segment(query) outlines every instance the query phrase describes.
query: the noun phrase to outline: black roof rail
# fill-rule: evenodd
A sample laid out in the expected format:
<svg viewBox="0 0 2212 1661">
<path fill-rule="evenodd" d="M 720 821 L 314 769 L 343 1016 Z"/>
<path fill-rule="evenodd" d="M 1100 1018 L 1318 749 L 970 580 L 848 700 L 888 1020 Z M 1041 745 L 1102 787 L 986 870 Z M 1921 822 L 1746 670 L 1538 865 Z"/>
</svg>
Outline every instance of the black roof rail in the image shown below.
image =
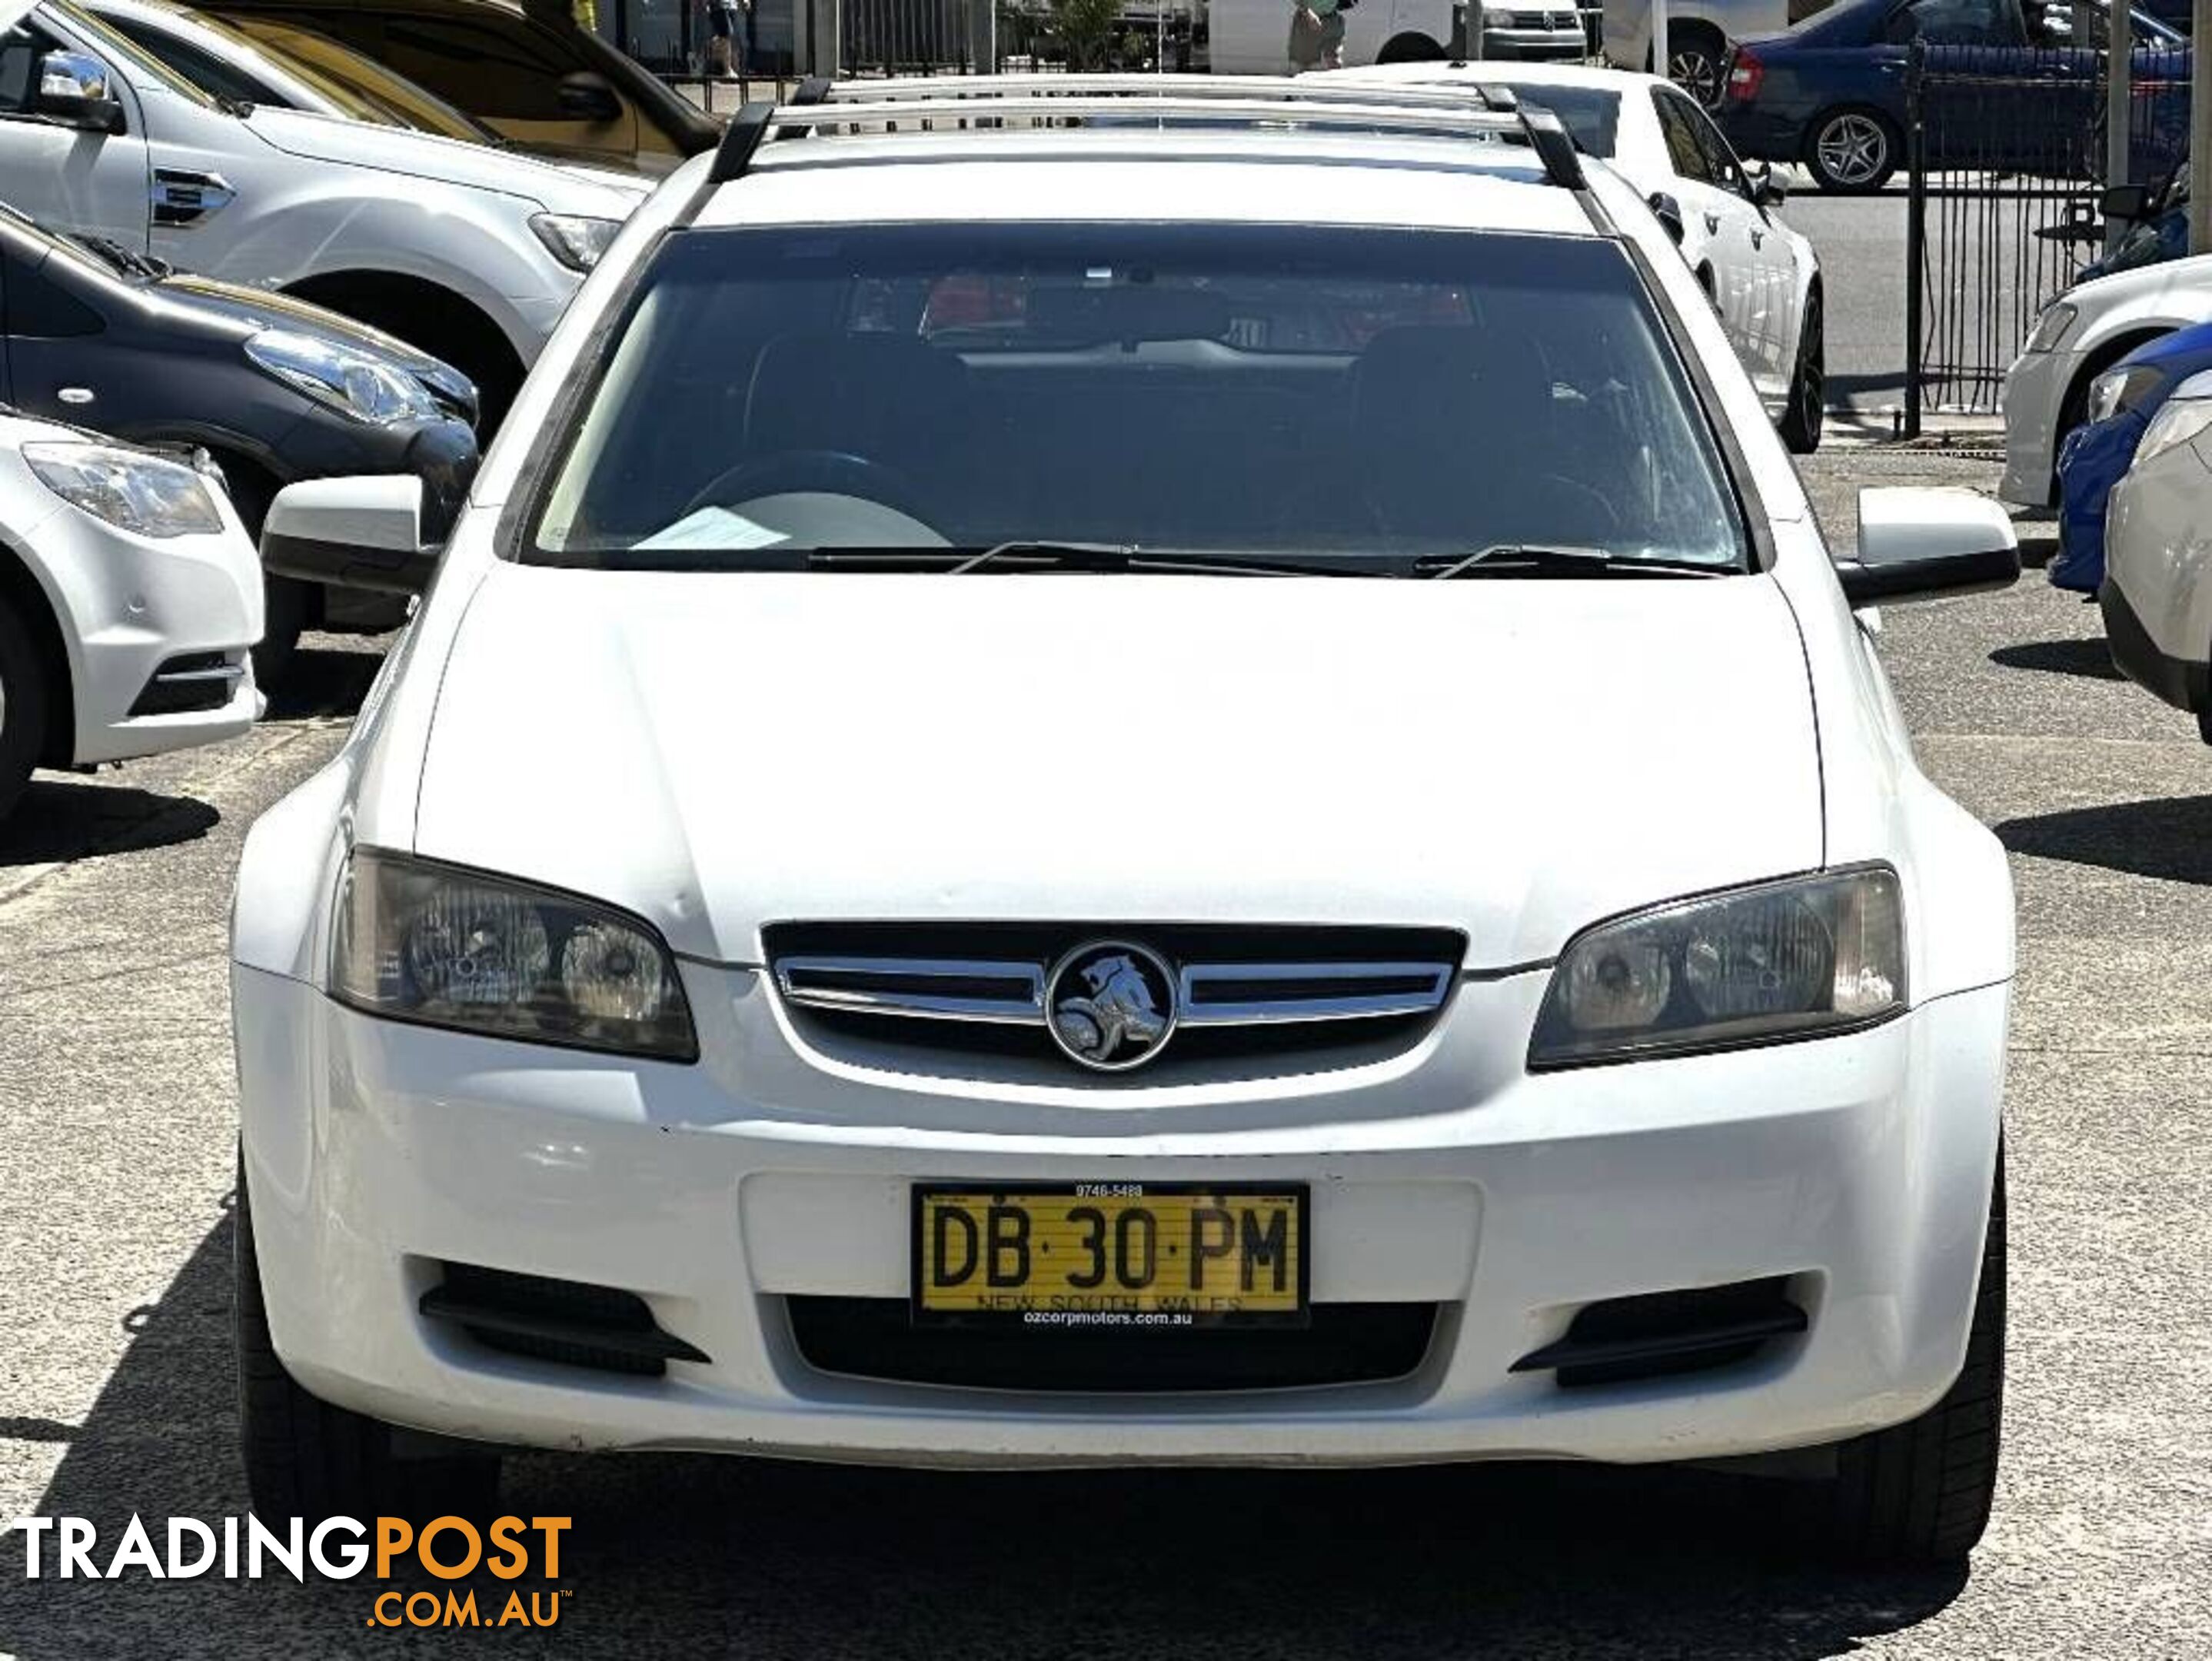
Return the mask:
<svg viewBox="0 0 2212 1661">
<path fill-rule="evenodd" d="M 1090 116 L 1116 99 L 1113 113 L 1141 114 L 1148 102 L 1164 114 L 1206 117 L 1214 106 L 1238 106 L 1237 113 L 1269 120 L 1296 119 L 1300 94 L 1229 82 L 1207 83 L 1183 77 L 1064 77 L 1070 96 L 1027 77 L 949 78 L 910 85 L 880 83 L 841 87 L 824 76 L 805 80 L 787 103 L 748 102 L 732 118 L 708 173 L 708 188 L 744 177 L 771 129 L 817 130 L 823 118 L 837 124 L 932 114 L 931 105 L 944 105 L 944 114 L 963 123 L 994 118 L 994 103 L 1021 117 Z M 1542 105 L 1522 100 L 1510 87 L 1484 82 L 1473 88 L 1486 116 L 1510 118 L 1534 152 L 1550 184 L 1586 192 L 1587 180 L 1576 143 L 1559 116 Z M 1396 115 L 1408 131 L 1461 128 L 1468 115 L 1453 116 L 1438 88 L 1419 88 L 1421 96 L 1393 107 L 1388 89 L 1328 88 L 1310 97 L 1315 120 L 1358 127 L 1372 119 L 1384 129 Z M 799 108 L 823 111 L 814 121 L 792 119 Z"/>
<path fill-rule="evenodd" d="M 1576 143 L 1559 114 L 1539 105 L 1522 104 L 1518 111 L 1522 129 L 1542 162 L 1550 183 L 1579 192 L 1587 191 L 1587 180 Z"/>
<path fill-rule="evenodd" d="M 733 116 L 720 143 L 708 179 L 712 186 L 726 183 L 743 176 L 776 116 L 778 107 L 773 101 L 759 100 L 747 103 Z"/>
</svg>

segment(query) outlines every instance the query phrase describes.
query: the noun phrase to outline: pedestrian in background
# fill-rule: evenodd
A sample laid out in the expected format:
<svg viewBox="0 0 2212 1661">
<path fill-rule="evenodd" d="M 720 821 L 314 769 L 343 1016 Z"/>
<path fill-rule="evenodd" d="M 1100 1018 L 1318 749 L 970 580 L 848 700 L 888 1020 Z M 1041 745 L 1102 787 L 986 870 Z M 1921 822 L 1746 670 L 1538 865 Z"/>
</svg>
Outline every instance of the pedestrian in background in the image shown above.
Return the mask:
<svg viewBox="0 0 2212 1661">
<path fill-rule="evenodd" d="M 708 73 L 722 79 L 732 76 L 735 44 L 750 8 L 750 0 L 705 0 L 710 33 L 708 44 Z"/>
<path fill-rule="evenodd" d="M 1289 42 L 1289 54 L 1292 75 L 1316 70 L 1334 70 L 1342 68 L 1341 49 L 1346 30 L 1342 10 L 1348 0 L 1294 0 Z"/>
</svg>

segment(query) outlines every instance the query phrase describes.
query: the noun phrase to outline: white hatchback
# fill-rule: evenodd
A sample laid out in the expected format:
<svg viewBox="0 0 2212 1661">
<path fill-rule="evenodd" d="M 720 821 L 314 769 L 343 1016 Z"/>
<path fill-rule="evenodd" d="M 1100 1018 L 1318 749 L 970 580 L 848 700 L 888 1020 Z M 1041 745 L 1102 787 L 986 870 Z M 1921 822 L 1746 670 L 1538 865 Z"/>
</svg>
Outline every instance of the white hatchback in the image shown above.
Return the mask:
<svg viewBox="0 0 2212 1661">
<path fill-rule="evenodd" d="M 82 768 L 217 741 L 247 730 L 260 709 L 249 654 L 264 629 L 260 557 L 241 527 L 212 465 L 118 443 L 76 429 L 16 416 L 0 407 L 0 818 L 15 805 L 34 766 Z"/>
<path fill-rule="evenodd" d="M 1867 492 L 1858 557 L 1838 574 L 1790 464 L 1697 283 L 1632 186 L 1577 153 L 1557 119 L 1416 89 L 1059 77 L 840 88 L 830 103 L 750 112 L 633 219 L 563 322 L 443 550 L 422 549 L 409 481 L 323 481 L 284 491 L 267 520 L 273 561 L 429 587 L 341 756 L 256 824 L 239 871 L 232 972 L 242 1109 L 239 1307 L 247 1469 L 259 1512 L 374 1512 L 421 1471 L 487 1475 L 484 1446 L 697 1450 L 939 1465 L 1761 1458 L 1810 1480 L 1855 1549 L 1954 1558 L 1979 1537 L 1996 1475 L 2004 1245 L 1999 1110 L 2012 953 L 2010 881 L 1998 843 L 1921 775 L 1855 606 L 2008 583 L 2019 566 L 2002 513 L 1961 492 Z"/>
</svg>

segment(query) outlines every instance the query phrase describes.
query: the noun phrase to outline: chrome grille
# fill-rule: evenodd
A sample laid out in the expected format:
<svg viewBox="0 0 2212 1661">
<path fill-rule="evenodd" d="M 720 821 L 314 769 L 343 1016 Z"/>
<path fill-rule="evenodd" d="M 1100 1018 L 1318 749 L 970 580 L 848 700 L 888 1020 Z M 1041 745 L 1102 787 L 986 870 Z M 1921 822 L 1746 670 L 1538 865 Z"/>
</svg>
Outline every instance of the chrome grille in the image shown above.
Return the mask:
<svg viewBox="0 0 2212 1661">
<path fill-rule="evenodd" d="M 1045 968 L 1037 964 L 1011 962 L 880 957 L 793 956 L 775 963 L 777 986 L 788 1001 L 817 1007 L 936 1019 L 1042 1023 Z"/>
<path fill-rule="evenodd" d="M 1057 967 L 1099 942 L 1131 942 L 1158 958 L 1172 988 L 1172 1030 L 1188 1034 L 1186 1050 L 1218 1058 L 1242 1050 L 1311 1050 L 1332 1024 L 1345 1024 L 1345 1043 L 1375 1031 L 1425 1025 L 1446 1003 L 1465 950 L 1464 937 L 1451 930 L 1344 927 L 1188 925 L 1068 922 L 1047 924 L 796 923 L 771 926 L 765 943 L 773 980 L 786 1005 L 805 1017 L 862 1024 L 853 1031 L 894 1039 L 907 1022 L 914 1043 L 1004 1056 L 1024 1054 L 1065 1066 L 1067 1057 L 1053 1056 L 1054 1010 L 1048 1007 Z M 1052 999 L 1064 1010 L 1065 991 Z"/>
</svg>

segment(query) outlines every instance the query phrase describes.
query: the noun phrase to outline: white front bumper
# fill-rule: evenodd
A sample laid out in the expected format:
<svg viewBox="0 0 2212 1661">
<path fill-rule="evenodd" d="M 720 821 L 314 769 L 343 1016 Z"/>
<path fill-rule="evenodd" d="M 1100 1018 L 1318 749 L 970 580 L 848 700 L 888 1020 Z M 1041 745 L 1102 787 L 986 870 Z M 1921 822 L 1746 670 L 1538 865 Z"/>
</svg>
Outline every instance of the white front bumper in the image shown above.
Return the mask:
<svg viewBox="0 0 2212 1661">
<path fill-rule="evenodd" d="M 149 756 L 232 737 L 250 728 L 261 707 L 247 653 L 264 632 L 264 592 L 258 554 L 233 520 L 221 532 L 154 539 L 106 525 L 73 508 L 64 508 L 40 523 L 37 551 L 54 581 L 69 654 L 75 723 L 72 760 L 82 765 Z M 179 713 L 133 715 L 132 711 L 159 669 L 185 656 L 222 658 L 226 695 L 221 706 Z"/>
<path fill-rule="evenodd" d="M 2006 433 L 2006 465 L 1998 492 L 2002 500 L 2022 506 L 2045 507 L 2056 505 L 2055 471 L 2061 434 L 2057 430 L 2064 399 L 2081 366 L 2081 354 L 2069 350 L 2021 354 L 2008 371 L 2001 399 Z"/>
<path fill-rule="evenodd" d="M 1462 986 L 1437 1031 L 1362 1089 L 1200 1113 L 1013 1110 L 1006 1103 L 884 1088 L 781 1053 L 755 975 L 685 967 L 695 1009 L 736 1009 L 748 1034 L 690 1067 L 626 1062 L 380 1022 L 339 1007 L 298 981 L 234 966 L 246 1166 L 276 1348 L 301 1383 L 323 1398 L 421 1429 L 542 1447 L 700 1449 L 891 1463 L 1387 1463 L 1529 1456 L 1636 1462 L 1713 1457 L 1822 1443 L 1911 1416 L 1948 1386 L 1964 1355 L 1997 1133 L 2007 988 L 1962 994 L 1857 1036 L 1732 1054 L 1529 1076 L 1498 1037 L 1526 1031 L 1543 976 Z M 1029 1395 L 865 1380 L 815 1371 L 798 1352 L 782 1299 L 794 1294 L 901 1299 L 908 1287 L 908 1183 L 916 1179 L 1097 1179 L 1310 1183 L 1315 1302 L 1432 1301 L 1442 1306 L 1431 1354 L 1413 1375 L 1388 1383 L 1201 1396 Z M 1589 1300 L 1782 1275 L 1811 1315 L 1809 1331 L 1728 1372 L 1568 1391 L 1510 1363 L 1558 1337 Z M 443 1260 L 617 1287 L 643 1296 L 660 1325 L 713 1358 L 629 1379 L 482 1351 L 416 1309 Z M 817 1080 L 814 1112 L 748 1098 L 742 1074 L 781 1088 L 799 1065 Z M 1418 1100 L 1425 1110 L 1376 1116 L 1376 1103 Z M 1438 1078 L 1462 1080 L 1456 1104 L 1436 1096 Z"/>
<path fill-rule="evenodd" d="M 2206 504 L 2212 500 L 2212 445 L 2202 437 L 2136 464 L 2113 489 L 2107 513 L 2106 546 L 2107 582 L 2118 592 L 2157 654 L 2179 672 L 2181 666 L 2203 666 L 2212 654 L 2212 525 L 2207 522 Z"/>
</svg>

